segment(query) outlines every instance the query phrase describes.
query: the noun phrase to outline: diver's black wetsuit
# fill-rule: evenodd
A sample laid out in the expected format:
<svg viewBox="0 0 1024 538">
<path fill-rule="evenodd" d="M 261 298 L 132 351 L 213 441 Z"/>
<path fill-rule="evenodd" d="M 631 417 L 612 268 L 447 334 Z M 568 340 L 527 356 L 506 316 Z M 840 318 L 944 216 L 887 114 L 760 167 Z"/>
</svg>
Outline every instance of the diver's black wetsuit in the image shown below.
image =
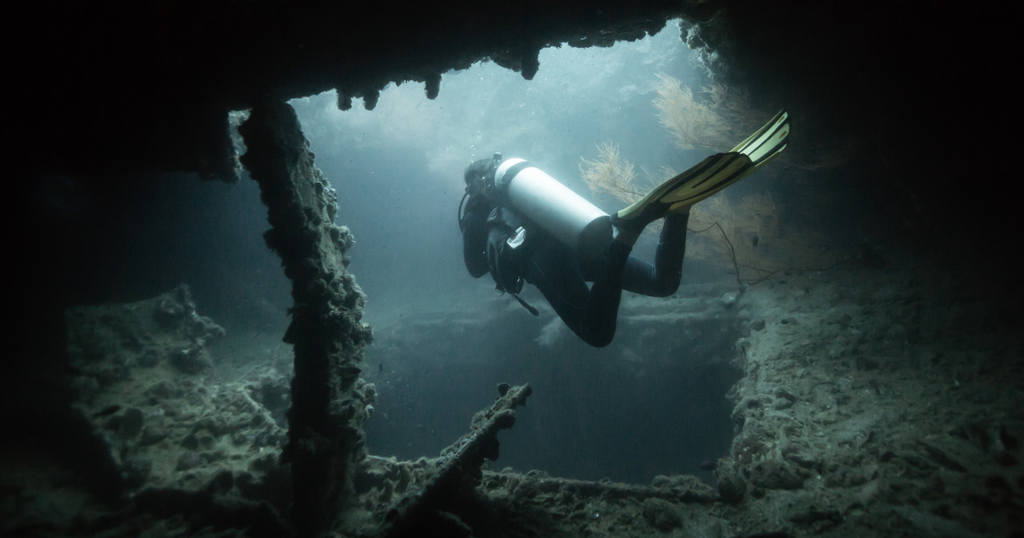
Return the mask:
<svg viewBox="0 0 1024 538">
<path fill-rule="evenodd" d="M 582 339 L 593 346 L 602 347 L 610 343 L 614 335 L 622 289 L 646 295 L 661 297 L 670 295 L 676 291 L 680 281 L 688 213 L 669 215 L 665 217 L 653 266 L 629 255 L 639 230 L 631 233 L 621 233 L 612 241 L 604 258 L 583 266 L 579 260 L 568 254 L 569 249 L 540 227 L 527 222 L 522 223 L 527 230 L 527 241 L 510 271 L 514 271 L 538 288 L 566 324 Z M 481 194 L 469 195 L 461 223 L 466 267 L 472 276 L 480 277 L 492 269 L 487 257 L 488 243 L 504 242 L 508 235 L 508 228 L 501 229 L 499 214 Z"/>
</svg>

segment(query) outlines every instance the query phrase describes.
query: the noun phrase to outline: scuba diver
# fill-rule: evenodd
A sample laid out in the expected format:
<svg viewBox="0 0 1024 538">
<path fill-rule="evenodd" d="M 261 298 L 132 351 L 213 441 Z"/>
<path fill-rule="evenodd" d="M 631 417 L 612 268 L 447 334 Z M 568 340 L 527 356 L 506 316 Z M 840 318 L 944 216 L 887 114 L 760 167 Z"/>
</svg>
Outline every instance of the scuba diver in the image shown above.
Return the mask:
<svg viewBox="0 0 1024 538">
<path fill-rule="evenodd" d="M 598 348 L 608 345 L 614 337 L 622 289 L 658 298 L 673 295 L 679 286 L 690 207 L 758 169 L 785 149 L 789 132 L 788 114 L 784 110 L 729 152 L 714 154 L 688 170 L 662 183 L 636 202 L 610 216 L 529 162 L 518 158 L 503 159 L 501 154 L 471 163 L 465 170 L 466 191 L 459 206 L 459 224 L 463 237 L 464 261 L 474 279 L 490 272 L 499 291 L 508 293 L 536 316 L 538 311 L 518 296 L 527 281 L 536 286 L 566 325 L 585 342 Z M 664 219 L 653 266 L 629 255 L 643 228 L 656 219 Z"/>
</svg>

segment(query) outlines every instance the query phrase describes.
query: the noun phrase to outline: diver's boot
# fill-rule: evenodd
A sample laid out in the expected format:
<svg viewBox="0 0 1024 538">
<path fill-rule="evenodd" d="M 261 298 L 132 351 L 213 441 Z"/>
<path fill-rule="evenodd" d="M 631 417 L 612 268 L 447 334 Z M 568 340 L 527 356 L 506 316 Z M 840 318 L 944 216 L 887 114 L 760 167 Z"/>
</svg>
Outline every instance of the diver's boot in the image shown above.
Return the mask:
<svg viewBox="0 0 1024 538">
<path fill-rule="evenodd" d="M 618 227 L 640 231 L 649 223 L 670 213 L 684 211 L 694 204 L 709 197 L 761 167 L 785 149 L 790 131 L 788 113 L 780 111 L 767 123 L 728 152 L 712 155 L 686 171 L 664 182 L 639 200 L 617 212 L 612 218 Z"/>
</svg>

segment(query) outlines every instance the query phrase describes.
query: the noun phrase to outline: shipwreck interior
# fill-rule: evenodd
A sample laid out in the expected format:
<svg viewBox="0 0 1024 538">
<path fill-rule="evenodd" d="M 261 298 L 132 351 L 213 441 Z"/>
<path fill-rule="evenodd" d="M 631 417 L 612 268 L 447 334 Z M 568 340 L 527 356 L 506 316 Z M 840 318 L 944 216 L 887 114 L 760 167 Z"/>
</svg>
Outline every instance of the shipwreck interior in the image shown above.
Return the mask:
<svg viewBox="0 0 1024 538">
<path fill-rule="evenodd" d="M 483 319 L 420 321 L 412 331 L 405 327 L 379 331 L 377 338 L 384 345 L 368 349 L 366 377 L 378 387 L 377 411 L 365 424 L 371 453 L 409 459 L 438 452 L 457 436 L 476 410 L 474 402 L 487 401 L 497 385 L 511 379 L 529 379 L 534 391 L 529 405 L 519 412 L 520 424 L 502 436 L 500 465 L 523 470 L 540 470 L 554 476 L 593 480 L 609 479 L 629 483 L 649 483 L 656 475 L 691 474 L 713 481 L 707 464 L 728 452 L 732 435 L 731 405 L 724 397 L 741 373 L 732 363 L 742 325 L 733 312 L 717 305 L 691 313 L 684 322 L 677 318 L 651 323 L 624 316 L 622 338 L 596 354 L 557 325 L 559 319 L 548 310 L 543 321 L 562 332 L 551 342 L 538 339 L 537 321 L 517 310 L 502 309 Z M 435 356 L 449 357 L 443 368 L 424 359 Z M 418 404 L 425 398 L 437 401 L 428 408 Z M 681 346 L 678 333 L 685 333 L 688 346 Z M 608 387 L 600 392 L 588 389 L 593 386 Z M 444 396 L 436 393 L 443 386 Z"/>
<path fill-rule="evenodd" d="M 0 372 L 0 409 L 8 426 L 0 459 L 4 535 L 343 536 L 849 536 L 854 535 L 1021 536 L 1024 501 L 1024 396 L 1018 267 L 1010 261 L 1021 230 L 1007 133 L 1016 124 L 1007 7 L 804 2 L 659 1 L 417 7 L 388 10 L 227 3 L 220 5 L 67 6 L 20 15 L 35 31 L 31 44 L 7 34 L 9 112 L 4 129 L 9 168 L 5 233 L 13 325 Z M 605 47 L 654 35 L 670 27 L 715 81 L 789 110 L 795 127 L 770 200 L 749 186 L 736 206 L 713 206 L 716 215 L 739 215 L 747 203 L 781 208 L 769 234 L 726 224 L 691 241 L 681 291 L 669 300 L 625 299 L 614 345 L 596 352 L 574 338 L 535 294 L 538 318 L 496 294 L 479 310 L 465 310 L 462 295 L 435 306 L 359 259 L 360 234 L 348 229 L 346 192 L 386 185 L 395 192 L 416 177 L 328 177 L 323 170 L 370 158 L 328 150 L 305 121 L 312 98 L 332 91 L 336 110 L 376 109 L 390 84 L 410 84 L 429 102 L 445 92 L 445 77 L 485 60 L 531 83 L 545 68 L 542 49 Z M 832 263 L 804 266 L 809 251 L 787 230 L 831 230 Z M 787 268 L 761 275 L 735 261 L 773 240 Z M 402 263 L 371 230 L 375 264 Z M 369 307 L 376 297 L 399 315 L 379 316 Z"/>
</svg>

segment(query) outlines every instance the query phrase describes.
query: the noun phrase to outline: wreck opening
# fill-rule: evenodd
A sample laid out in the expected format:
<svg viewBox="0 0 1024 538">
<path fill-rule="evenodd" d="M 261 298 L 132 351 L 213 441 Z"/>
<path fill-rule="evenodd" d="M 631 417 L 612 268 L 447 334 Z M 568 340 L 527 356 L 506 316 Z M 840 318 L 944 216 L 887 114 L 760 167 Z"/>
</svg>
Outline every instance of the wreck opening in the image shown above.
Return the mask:
<svg viewBox="0 0 1024 538">
<path fill-rule="evenodd" d="M 647 483 L 657 474 L 693 473 L 712 481 L 710 463 L 727 453 L 733 433 L 726 393 L 739 374 L 730 364 L 741 329 L 738 319 L 719 298 L 735 286 L 715 282 L 723 272 L 705 256 L 694 255 L 684 266 L 684 290 L 671 303 L 628 296 L 621 312 L 619 334 L 613 347 L 596 351 L 575 339 L 534 290 L 524 296 L 544 312 L 538 320 L 508 298 L 496 294 L 489 276 L 473 280 L 464 268 L 455 210 L 464 188 L 461 172 L 468 162 L 498 153 L 529 158 L 610 213 L 624 204 L 588 174 L 588 163 L 614 161 L 638 190 L 700 160 L 716 142 L 713 132 L 724 125 L 705 125 L 709 132 L 686 145 L 672 129 L 672 107 L 700 106 L 718 99 L 702 58 L 684 44 L 684 24 L 673 19 L 657 34 L 607 47 L 560 46 L 539 51 L 540 68 L 531 79 L 487 61 L 444 74 L 438 86 L 412 84 L 390 85 L 347 110 L 351 97 L 332 92 L 292 101 L 321 168 L 338 189 L 340 212 L 357 240 L 350 268 L 367 294 L 366 319 L 376 328 L 364 375 L 379 388 L 376 409 L 366 426 L 370 453 L 410 459 L 436 453 L 458 435 L 481 401 L 489 400 L 497 383 L 532 383 L 534 404 L 520 411 L 521 423 L 507 434 L 498 466 L 537 469 L 559 476 Z M 645 235 L 635 250 L 639 258 L 652 259 L 657 233 Z"/>
<path fill-rule="evenodd" d="M 741 323 L 719 300 L 705 300 L 711 291 L 705 285 L 686 288 L 703 297 L 674 303 L 671 307 L 690 306 L 694 311 L 679 315 L 645 300 L 623 306 L 620 333 L 610 347 L 596 350 L 577 340 L 549 310 L 541 321 L 515 309 L 503 309 L 479 318 L 449 313 L 415 319 L 377 331 L 377 343 L 368 349 L 366 376 L 379 387 L 376 411 L 365 426 L 371 453 L 409 459 L 437 452 L 462 430 L 478 402 L 489 400 L 497 384 L 528 379 L 535 392 L 529 405 L 519 411 L 520 422 L 502 437 L 502 454 L 492 467 L 542 471 L 554 476 L 593 480 L 608 478 L 619 482 L 648 483 L 657 475 L 692 474 L 714 483 L 709 464 L 728 452 L 732 439 L 731 405 L 724 396 L 741 374 L 731 363 Z"/>
</svg>

